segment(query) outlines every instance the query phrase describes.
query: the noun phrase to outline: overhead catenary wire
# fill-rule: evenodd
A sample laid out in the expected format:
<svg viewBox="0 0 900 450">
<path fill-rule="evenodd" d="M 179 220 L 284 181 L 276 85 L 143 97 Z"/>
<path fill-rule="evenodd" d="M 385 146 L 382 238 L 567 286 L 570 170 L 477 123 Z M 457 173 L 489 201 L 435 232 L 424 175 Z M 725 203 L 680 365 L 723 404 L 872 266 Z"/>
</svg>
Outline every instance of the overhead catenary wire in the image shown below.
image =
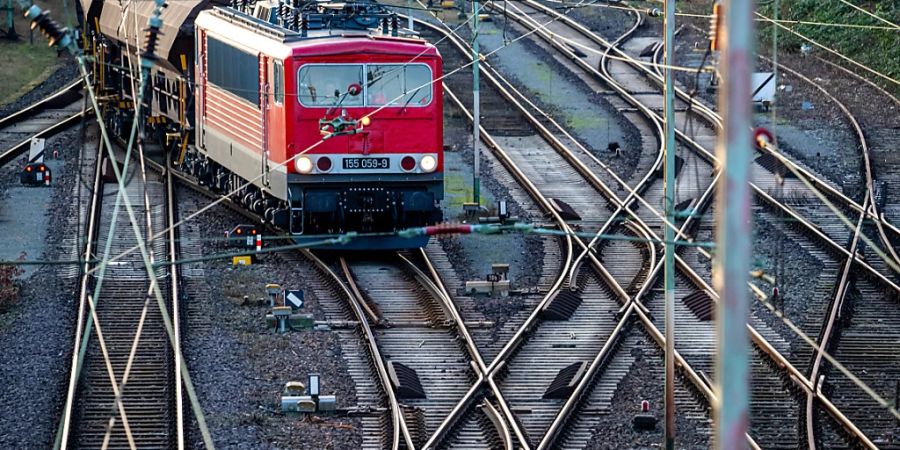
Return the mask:
<svg viewBox="0 0 900 450">
<path fill-rule="evenodd" d="M 858 383 L 862 383 L 861 387 L 867 392 L 872 392 L 870 388 L 856 378 L 856 379 Z M 876 396 L 877 397 L 873 397 L 880 401 L 879 402 L 879 403 L 884 404 L 886 403 L 881 398 Z M 829 359 L 831 360 L 835 359 L 829 355 Z M 708 257 L 710 256 L 708 253 L 704 252 L 703 253 L 706 253 Z M 851 226 L 852 229 L 852 223 L 850 226 Z M 894 413 L 894 411 L 891 412 Z M 701 251 L 702 252 L 702 248 Z"/>
<path fill-rule="evenodd" d="M 881 17 L 877 15 L 846 0 L 839 0 L 840 2 L 877 20 L 886 24 L 891 28 L 895 29 L 900 30 L 900 26 Z"/>
<path fill-rule="evenodd" d="M 115 397 L 111 409 L 117 408 L 122 409 L 122 415 L 123 423 L 126 419 L 122 402 L 122 395 L 124 391 L 144 322 L 149 304 L 149 293 L 137 327 L 137 331 L 121 382 L 118 388 L 113 386 Z M 92 322 L 97 329 L 98 339 L 102 342 L 100 331 L 100 325 L 96 316 L 96 302 L 99 298 L 104 279 L 105 265 L 98 278 L 90 304 L 93 321 L 86 324 L 78 359 L 83 360 L 91 332 L 90 327 Z M 127 174 L 130 162 L 131 152 L 139 123 L 141 100 L 141 95 L 137 94 L 135 83 L 131 83 L 132 97 L 138 100 L 135 109 L 135 117 L 132 128 L 123 168 L 123 174 Z M 112 218 L 101 263 L 109 258 L 110 249 L 118 218 L 118 213 L 125 191 L 120 183 L 120 189 L 118 189 Z M 107 424 L 103 441 L 103 449 L 107 447 L 115 421 L 115 416 L 111 415 Z M 129 50 L 128 62 L 131 80 L 135 80 L 134 63 Z M 135 44 L 136 49 L 138 44 L 137 20 L 136 15 L 132 14 Z M 151 284 L 150 290 L 152 291 L 157 281 L 154 271 L 148 271 Z M 129 27 L 125 26 L 126 49 L 130 46 Z M 122 10 L 123 19 L 121 23 L 125 24 L 127 11 L 127 7 Z M 134 445 L 130 432 L 126 427 L 130 445 Z M 143 87 L 144 74 L 140 73 L 138 80 Z M 158 17 L 162 9 L 158 7 L 154 13 L 154 17 Z M 147 208 L 146 187 L 145 188 L 145 209 Z M 76 373 L 80 372 L 81 366 L 80 362 Z M 135 231 L 136 236 L 140 239 L 140 233 Z M 117 383 L 114 378 L 111 383 Z M 141 175 L 145 178 L 145 173 Z M 153 257 L 151 253 L 151 263 Z"/>
<path fill-rule="evenodd" d="M 772 23 L 776 26 L 787 31 L 803 40 L 812 44 L 852 64 L 893 84 L 900 85 L 900 81 L 892 77 L 877 70 L 867 66 L 857 61 L 798 32 L 782 24 L 775 22 L 768 17 L 756 11 L 755 14 L 763 19 L 764 21 Z"/>
<path fill-rule="evenodd" d="M 91 326 L 95 327 L 98 340 L 102 351 L 102 355 L 107 366 L 111 366 L 103 337 L 102 331 L 96 311 L 96 301 L 100 298 L 100 294 L 103 283 L 106 266 L 103 262 L 108 259 L 111 249 L 112 237 L 115 233 L 116 221 L 124 189 L 119 189 L 113 212 L 113 217 L 108 234 L 103 256 L 100 261 L 101 270 L 96 282 L 93 294 L 87 297 L 92 320 L 85 323 L 85 328 L 75 364 L 72 369 L 75 374 L 73 380 L 77 380 L 80 376 L 91 333 Z M 112 388 L 116 399 L 110 407 L 120 411 L 127 440 L 131 448 L 135 449 L 135 443 L 127 420 L 127 416 L 121 401 L 121 392 L 125 385 L 118 385 L 115 375 L 110 371 Z M 70 419 L 66 417 L 61 423 L 57 441 L 59 446 L 65 446 L 66 442 L 61 442 Z M 110 416 L 103 442 L 104 449 L 108 444 L 111 430 L 114 423 L 114 416 Z M 127 173 L 131 147 L 126 153 L 126 162 L 123 170 Z M 71 399 L 67 398 L 65 416 L 68 416 L 70 409 L 69 403 Z M 91 95 L 94 95 L 89 83 L 85 82 Z M 136 105 L 136 117 L 139 112 L 140 105 Z M 139 238 L 140 232 L 134 231 Z M 147 272 L 153 277 L 152 272 Z M 101 134 L 105 130 L 101 129 Z"/>
<path fill-rule="evenodd" d="M 229 192 L 222 194 L 220 198 L 213 201 L 172 225 L 154 235 L 157 238 L 168 232 L 170 228 L 176 228 L 198 216 L 226 200 L 231 196 L 239 192 L 262 178 L 265 174 L 260 174 L 238 186 Z M 323 144 L 330 135 L 321 138 L 282 162 L 274 164 L 270 170 L 281 168 L 293 163 L 296 159 Z M 415 91 L 432 85 L 471 66 L 475 61 L 470 61 L 413 89 Z M 524 34 L 486 54 L 482 54 L 481 59 L 485 59 L 534 33 L 537 29 Z M 402 99 L 405 94 L 401 94 L 388 102 L 363 116 L 358 120 L 368 119 Z M 111 258 L 110 262 L 116 261 L 127 255 L 139 250 L 138 246 L 134 246 Z M 546 25 L 560 19 L 554 18 L 547 22 Z M 97 269 L 92 269 L 87 273 L 92 273 Z"/>
<path fill-rule="evenodd" d="M 115 397 L 112 407 L 121 406 L 123 393 L 128 380 L 143 330 L 150 304 L 150 299 L 158 281 L 155 271 L 149 272 L 150 284 L 140 316 L 121 380 L 121 384 Z M 141 170 L 145 215 L 148 233 L 152 236 L 152 222 L 150 218 L 150 207 L 147 189 L 146 169 L 144 165 L 144 157 L 142 145 L 138 141 L 139 160 L 141 164 Z M 126 162 L 123 166 L 127 168 L 132 144 L 140 124 L 140 104 L 135 106 L 135 118 L 133 122 L 129 146 L 126 150 Z M 130 83 L 133 98 L 138 99 L 139 104 L 144 92 L 136 92 L 137 85 L 144 86 L 143 80 L 146 75 L 142 70 L 138 79 L 139 83 Z M 103 450 L 107 447 L 115 422 L 115 415 L 110 415 L 105 432 Z M 139 39 L 137 14 L 131 14 L 135 45 L 135 49 L 139 49 Z M 128 62 L 132 82 L 135 78 L 135 65 L 134 58 L 129 50 Z M 107 240 L 107 246 L 112 241 L 111 237 L 119 214 L 114 214 L 111 221 L 109 236 Z M 127 195 L 121 188 L 117 193 L 117 203 L 122 196 Z M 123 8 L 122 13 L 123 17 L 122 24 L 125 25 L 127 8 Z M 129 44 L 129 40 L 126 25 L 125 29 L 126 49 Z M 148 246 L 152 245 L 153 239 L 148 240 Z M 155 256 L 150 253 L 151 263 Z M 180 391 L 180 383 L 176 383 L 176 385 Z M 98 292 L 100 282 L 102 278 L 98 282 Z M 100 297 L 95 294 L 95 299 Z M 154 27 L 150 27 L 152 33 Z"/>
<path fill-rule="evenodd" d="M 35 5 L 29 5 L 26 0 L 19 0 L 20 6 L 26 10 L 26 15 L 49 39 L 51 45 L 55 45 L 62 50 L 67 50 L 75 55 L 79 68 L 87 86 L 91 85 L 84 57 L 68 30 L 59 26 L 50 16 L 48 12 Z M 184 387 L 188 393 L 202 437 L 208 448 L 213 448 L 212 442 L 189 375 L 184 363 L 181 367 L 183 373 Z M 115 158 L 108 138 L 96 97 L 92 90 L 88 89 L 88 96 L 91 101 L 105 145 L 111 158 Z M 67 403 L 54 446 L 55 449 L 68 444 L 60 439 L 67 431 L 69 424 L 68 418 L 71 413 L 71 388 Z M 142 252 L 142 256 L 148 271 L 151 267 L 138 229 L 130 203 L 126 196 L 125 205 L 138 239 L 138 246 Z M 163 320 L 170 340 L 173 339 L 171 320 L 161 299 L 161 294 L 157 288 L 154 293 L 163 316 Z M 113 169 L 121 189 L 123 181 L 120 169 L 114 164 Z M 156 20 L 159 21 L 158 13 L 163 1 L 157 0 L 157 7 Z M 73 370 L 80 367 L 80 360 L 75 359 Z M 183 360 L 183 355 L 176 355 Z M 147 69 L 152 64 L 148 62 Z"/>
<path fill-rule="evenodd" d="M 842 28 L 851 28 L 867 30 L 879 30 L 900 31 L 896 26 L 867 25 L 863 24 L 843 23 L 782 19 L 774 19 L 774 22 L 778 23 L 796 25 L 805 25 Z M 602 3 L 580 6 L 570 5 L 565 3 L 560 0 L 544 0 L 550 3 L 564 4 L 555 9 L 570 9 L 586 7 L 592 7 L 613 9 L 627 11 L 638 11 L 652 16 L 656 12 L 651 8 L 640 9 L 633 7 L 622 6 L 606 3 Z M 714 17 L 710 14 L 700 14 L 694 13 L 676 12 L 675 15 L 679 17 L 684 17 L 706 19 Z M 756 17 L 755 22 L 763 22 L 767 20 Z"/>
</svg>

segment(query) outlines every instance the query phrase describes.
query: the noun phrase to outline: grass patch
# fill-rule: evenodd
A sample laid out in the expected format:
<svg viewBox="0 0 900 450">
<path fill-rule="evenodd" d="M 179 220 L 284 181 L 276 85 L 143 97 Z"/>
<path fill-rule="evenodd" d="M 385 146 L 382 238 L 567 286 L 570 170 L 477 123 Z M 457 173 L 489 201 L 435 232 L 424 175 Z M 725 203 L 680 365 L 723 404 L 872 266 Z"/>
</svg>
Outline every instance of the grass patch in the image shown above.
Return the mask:
<svg viewBox="0 0 900 450">
<path fill-rule="evenodd" d="M 470 201 L 473 195 L 471 179 L 466 179 L 463 175 L 449 173 L 445 173 L 444 179 L 445 189 L 445 201 L 449 207 L 456 208 L 462 208 L 464 202 Z"/>
<path fill-rule="evenodd" d="M 866 29 L 830 27 L 815 25 L 797 25 L 792 28 L 797 32 L 863 64 L 894 78 L 900 77 L 900 48 L 897 30 Z M 781 19 L 812 21 L 819 22 L 885 26 L 885 24 L 845 4 L 835 1 L 822 2 L 818 0 L 796 0 L 789 2 L 782 2 L 779 15 Z M 900 3 L 893 0 L 856 2 L 862 7 L 893 23 L 900 23 Z M 780 29 L 781 48 L 796 52 L 805 41 L 791 33 Z M 771 35 L 772 25 L 759 23 L 757 29 L 764 46 Z M 774 13 L 772 5 L 762 7 L 761 12 L 771 18 Z M 864 75 L 884 85 L 886 81 L 868 74 Z M 832 60 L 836 59 L 826 54 L 824 50 L 814 50 Z M 837 61 L 843 66 L 853 68 L 851 64 L 843 61 Z M 898 90 L 896 85 L 889 86 L 896 94 Z"/>
<path fill-rule="evenodd" d="M 43 41 L 43 36 L 35 36 L 35 45 L 28 45 L 27 36 L 23 42 L 12 42 L 4 41 L 0 42 L 0 61 L 5 61 L 0 66 L 0 77 L 3 81 L 0 85 L 0 106 L 10 103 L 48 78 L 57 67 L 57 54 L 56 50 L 47 46 Z"/>
<path fill-rule="evenodd" d="M 862 64 L 896 79 L 900 78 L 900 38 L 896 30 L 845 28 L 816 25 L 797 25 L 787 25 L 794 31 L 838 52 Z M 886 24 L 836 0 L 780 0 L 779 19 L 814 22 L 882 26 Z M 870 0 L 864 1 L 850 0 L 855 4 L 895 24 L 900 23 L 900 0 Z M 884 87 L 896 95 L 900 95 L 899 86 L 867 72 L 818 48 L 814 48 L 812 52 L 856 72 Z M 758 20 L 755 24 L 757 36 L 757 51 L 767 55 L 771 53 L 773 25 Z M 779 28 L 779 52 L 799 53 L 801 45 L 806 41 L 786 30 Z M 712 0 L 686 0 L 678 3 L 678 11 L 699 14 L 711 14 Z M 758 5 L 758 12 L 770 18 L 774 18 L 774 2 Z M 704 29 L 707 25 L 707 20 L 699 19 L 693 22 Z M 678 18 L 675 22 L 689 22 L 687 18 Z"/>
<path fill-rule="evenodd" d="M 583 132 L 605 128 L 606 120 L 600 117 L 586 114 L 580 114 L 575 116 L 567 117 L 566 122 L 567 126 L 576 131 Z"/>
<path fill-rule="evenodd" d="M 13 1 L 14 9 L 14 28 L 20 37 L 18 41 L 0 40 L 0 101 L 0 107 L 9 104 L 48 78 L 59 65 L 56 49 L 48 47 L 46 38 L 37 29 L 33 33 L 33 44 L 29 44 L 29 36 L 30 22 L 25 19 L 17 3 Z M 44 9 L 49 10 L 52 17 L 63 26 L 71 28 L 76 27 L 74 4 L 68 0 L 37 0 L 33 2 Z M 6 11 L 0 11 L 0 28 L 6 32 Z M 7 1 L 0 0 L 0 6 L 7 6 Z"/>
</svg>

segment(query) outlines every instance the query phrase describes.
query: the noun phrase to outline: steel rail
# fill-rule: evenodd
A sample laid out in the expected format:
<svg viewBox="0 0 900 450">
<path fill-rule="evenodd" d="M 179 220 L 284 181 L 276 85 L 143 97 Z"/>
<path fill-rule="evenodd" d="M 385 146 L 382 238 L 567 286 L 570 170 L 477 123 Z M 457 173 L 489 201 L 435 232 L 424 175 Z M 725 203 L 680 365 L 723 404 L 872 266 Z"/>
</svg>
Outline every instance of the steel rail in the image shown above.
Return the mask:
<svg viewBox="0 0 900 450">
<path fill-rule="evenodd" d="M 0 156 L 0 166 L 5 165 L 24 153 L 28 149 L 33 138 L 44 138 L 52 136 L 74 125 L 83 117 L 92 112 L 92 108 L 88 108 L 65 118 L 42 130 L 4 151 Z"/>
<path fill-rule="evenodd" d="M 526 440 L 517 422 L 508 423 L 503 417 L 513 417 L 513 413 L 501 391 L 493 379 L 486 379 L 501 408 L 499 413 L 489 402 L 485 402 L 486 413 L 491 421 L 497 424 L 501 438 L 504 442 L 504 446 L 510 449 L 513 444 L 511 434 L 516 434 L 516 438 L 521 441 Z M 448 303 L 448 309 L 453 315 L 458 323 L 462 325 L 462 329 L 467 336 L 467 343 L 471 343 L 475 351 L 479 352 L 474 342 L 457 307 L 443 281 L 424 249 L 420 249 L 422 257 L 426 264 L 430 274 L 436 285 L 440 289 Z M 479 356 L 482 362 L 481 373 L 482 378 L 487 372 L 487 368 L 483 363 L 483 359 Z"/>
<path fill-rule="evenodd" d="M 825 87 L 795 70 L 788 67 L 782 63 L 778 63 L 779 68 L 792 74 L 816 88 L 836 105 L 843 113 L 850 123 L 861 146 L 866 178 L 866 198 L 863 205 L 863 211 L 867 211 L 862 217 L 870 216 L 881 217 L 877 207 L 874 184 L 875 177 L 871 159 L 871 152 L 864 132 L 859 122 L 849 108 L 828 91 Z M 900 264 L 900 260 L 885 232 L 882 220 L 873 220 L 883 244 L 893 258 L 895 264 Z M 773 61 L 763 56 L 758 56 L 771 64 Z M 867 201 L 869 208 L 864 207 Z"/>
<path fill-rule="evenodd" d="M 810 371 L 809 380 L 811 385 L 816 387 L 816 391 L 820 392 L 820 386 L 824 381 L 825 376 L 818 377 L 822 364 L 824 353 L 828 346 L 829 341 L 835 331 L 835 321 L 840 315 L 849 285 L 849 278 L 854 262 L 853 258 L 846 258 L 835 294 L 832 298 L 829 313 L 821 333 L 820 340 Z M 797 71 L 779 63 L 777 67 L 794 75 L 817 89 L 839 107 L 850 123 L 856 134 L 862 149 L 866 178 L 866 193 L 862 208 L 880 217 L 874 194 L 874 176 L 870 156 L 870 152 L 865 135 L 859 122 L 846 105 L 839 100 L 820 84 L 810 79 Z M 806 417 L 807 440 L 811 448 L 815 449 L 814 402 L 816 395 L 812 392 L 807 392 Z M 851 242 L 848 249 L 851 254 L 856 254 L 860 238 L 863 222 L 868 214 L 861 213 Z M 881 221 L 874 221 L 882 242 L 889 251 L 897 263 L 898 257 L 885 232 Z M 769 58 L 759 56 L 765 61 L 773 63 Z"/>
<path fill-rule="evenodd" d="M 476 372 L 479 384 L 484 381 L 484 377 L 487 370 L 484 360 L 455 303 L 430 259 L 424 249 L 420 248 L 417 253 L 428 271 L 428 275 L 424 272 L 411 260 L 398 251 L 398 257 L 405 262 L 423 287 L 436 299 L 440 302 L 451 326 L 455 327 L 458 335 L 463 341 Z M 485 401 L 486 409 L 485 413 L 496 427 L 498 435 L 505 444 L 512 445 L 512 435 L 514 432 L 519 440 L 524 440 L 524 435 L 516 422 L 507 424 L 499 412 L 491 406 L 489 402 Z M 490 390 L 498 402 L 504 415 L 512 415 L 511 409 L 501 391 L 492 380 L 488 380 Z"/>
<path fill-rule="evenodd" d="M 607 272 L 600 261 L 596 257 L 592 250 L 579 239 L 576 239 L 576 242 L 584 248 L 585 252 L 591 260 L 592 266 L 598 274 L 602 275 Z M 630 308 L 629 303 L 629 296 L 625 294 L 623 289 L 618 284 L 616 280 L 610 277 L 606 281 L 613 290 L 623 293 L 624 296 L 620 295 L 620 299 L 623 303 L 623 308 Z M 519 107 L 526 115 L 526 117 L 529 117 L 533 125 L 541 126 L 526 110 L 525 112 L 521 105 L 521 104 L 513 99 L 512 96 L 507 93 L 506 92 L 505 97 L 511 102 Z M 695 375 L 689 377 L 693 382 L 699 386 L 705 386 L 705 385 L 701 378 L 692 370 L 687 373 Z M 527 181 L 527 177 L 520 172 L 518 168 L 514 169 L 508 166 L 511 172 L 513 172 L 513 176 L 521 181 L 523 179 Z M 501 86 L 495 80 L 490 77 L 491 73 L 490 71 L 485 71 L 485 75 L 492 81 L 499 90 L 504 91 L 506 90 Z M 448 88 L 444 88 L 450 93 L 452 99 L 456 100 L 461 109 L 468 115 L 468 113 L 463 106 L 461 102 L 459 102 Z M 611 349 L 609 339 L 603 349 L 601 349 L 600 356 L 605 356 L 610 347 Z M 645 322 L 645 326 L 652 327 L 658 334 L 659 331 L 652 322 Z M 605 186 L 597 189 L 602 193 L 612 194 Z M 757 448 L 755 443 L 751 437 L 747 436 L 751 446 Z M 637 302 L 632 303 L 639 309 L 645 308 L 645 306 Z M 617 326 L 617 329 L 621 330 L 621 325 L 624 324 L 624 320 L 620 320 Z M 683 367 L 689 367 L 688 363 L 682 359 L 681 363 Z M 491 371 L 493 372 L 489 372 L 488 378 L 492 379 L 496 371 Z M 422 24 L 433 28 L 437 28 L 432 25 L 426 22 L 422 22 Z M 715 401 L 715 397 L 709 397 L 710 402 Z M 486 131 L 482 129 L 482 136 L 487 135 Z M 502 150 L 498 147 L 495 151 L 496 155 L 498 151 L 502 152 Z M 566 148 L 560 144 L 559 149 Z M 536 195 L 542 195 L 538 191 Z M 438 29 L 439 33 L 444 31 Z M 497 360 L 495 358 L 495 362 L 499 360 L 499 355 Z M 604 186 L 601 182 L 599 186 Z M 649 285 L 649 283 L 644 285 L 645 287 Z M 468 52 L 463 51 L 464 55 Z M 545 133 L 552 136 L 549 132 Z M 516 172 L 519 172 L 519 175 L 516 175 Z M 522 329 L 525 329 L 525 326 L 523 325 Z M 555 136 L 551 138 L 555 140 Z M 653 170 L 649 173 L 652 174 Z M 534 193 L 531 195 L 534 197 Z M 614 193 L 612 196 L 615 197 Z M 451 37 L 451 39 L 456 39 Z M 613 338 L 611 336 L 610 340 Z"/>
<path fill-rule="evenodd" d="M 90 270 L 94 247 L 94 243 L 97 237 L 102 196 L 98 194 L 102 185 L 101 171 L 102 163 L 101 150 L 98 148 L 89 212 L 86 218 L 86 224 L 84 248 L 82 254 L 81 277 L 77 307 L 77 315 L 74 342 L 74 349 L 70 365 L 70 376 L 58 432 L 54 448 L 59 448 L 69 440 L 69 430 L 73 413 L 74 398 L 78 383 L 77 375 L 80 371 L 82 362 L 79 358 L 79 348 L 82 337 L 82 332 L 85 328 L 88 307 L 89 277 L 83 275 Z M 77 178 L 81 179 L 81 170 Z"/>
<path fill-rule="evenodd" d="M 517 179 L 523 188 L 541 207 L 545 211 L 551 214 L 554 220 L 566 233 L 563 239 L 565 243 L 564 253 L 565 257 L 560 272 L 551 287 L 542 299 L 535 307 L 523 324 L 503 347 L 487 368 L 486 379 L 490 379 L 505 363 L 506 358 L 524 341 L 525 336 L 536 324 L 542 309 L 546 306 L 550 299 L 562 286 L 571 267 L 573 255 L 573 231 L 570 227 L 558 214 L 546 198 L 542 196 L 537 187 L 520 172 L 513 161 L 487 131 L 482 125 L 480 136 L 483 142 L 495 155 L 501 163 L 516 177 L 516 173 L 522 177 Z M 457 420 L 462 411 L 472 402 L 480 387 L 480 383 L 476 383 L 445 419 L 422 448 L 427 449 L 434 449 Z M 444 86 L 444 92 L 466 117 L 470 121 L 474 120 L 472 115 L 460 100 L 449 87 Z M 519 444 L 524 448 L 531 449 L 526 439 Z M 514 416 L 505 417 L 510 424 L 515 423 Z"/>
<path fill-rule="evenodd" d="M 513 444 L 508 427 L 501 415 L 491 403 L 486 401 L 483 405 L 482 408 L 485 414 L 492 423 L 498 428 L 498 432 L 501 437 L 503 450 L 513 450 Z"/>
<path fill-rule="evenodd" d="M 0 119 L 0 130 L 22 121 L 32 116 L 48 109 L 56 109 L 52 106 L 58 102 L 63 102 L 67 105 L 71 103 L 73 99 L 69 98 L 75 94 L 80 97 L 80 87 L 83 83 L 82 79 L 78 78 L 59 90 L 41 99 L 36 102 Z"/>
<path fill-rule="evenodd" d="M 356 316 L 358 324 L 368 347 L 372 362 L 376 369 L 384 391 L 388 398 L 389 407 L 391 411 L 393 428 L 392 439 L 392 450 L 400 449 L 400 437 L 402 433 L 405 446 L 410 450 L 416 449 L 391 382 L 382 356 L 378 347 L 374 334 L 361 305 L 365 301 L 355 281 L 352 273 L 344 258 L 340 256 L 339 261 L 346 281 L 342 280 L 323 262 L 309 250 L 303 250 L 302 253 L 319 266 L 323 271 L 334 279 L 345 293 L 349 306 Z"/>
<path fill-rule="evenodd" d="M 818 376 L 822 361 L 824 352 L 833 333 L 835 322 L 842 308 L 849 285 L 849 278 L 853 263 L 853 258 L 848 258 L 845 262 L 835 296 L 832 298 L 831 307 L 821 338 L 811 370 L 809 379 L 813 386 L 817 386 L 817 392 L 820 381 Z M 812 450 L 816 448 L 814 417 L 814 402 L 815 396 L 809 393 L 807 397 L 806 411 L 807 433 L 807 442 Z M 850 245 L 850 251 L 855 253 L 858 245 L 863 222 L 865 215 L 861 213 L 856 231 Z M 869 197 L 864 202 L 869 203 Z M 824 381 L 824 376 L 820 379 Z"/>
<path fill-rule="evenodd" d="M 754 342 L 771 357 L 776 364 L 783 368 L 788 369 L 792 376 L 802 380 L 807 381 L 805 377 L 791 364 L 748 323 L 748 329 Z M 860 437 L 864 442 L 868 440 L 861 431 L 833 406 L 830 401 L 818 392 L 819 399 L 826 405 L 828 410 L 852 432 Z M 689 265 L 676 255 L 676 260 L 680 269 L 691 277 L 695 283 L 698 283 L 711 292 L 716 293 L 693 270 Z M 567 49 L 557 47 L 560 51 L 564 53 L 568 51 L 571 59 L 578 61 L 577 57 Z M 810 383 L 804 386 L 806 392 L 815 391 Z M 649 280 L 644 285 L 644 290 L 651 285 Z M 708 189 L 704 197 L 712 193 L 712 189 Z M 654 271 L 654 274 L 658 273 L 661 267 L 658 266 Z M 538 30 L 538 34 L 546 38 L 542 32 Z M 695 217 L 693 215 L 688 218 L 688 222 Z M 716 294 L 713 299 L 718 302 L 718 297 Z M 644 293 L 639 293 L 636 297 L 640 297 Z M 683 229 L 687 228 L 687 220 Z M 614 83 L 611 87 L 618 88 Z M 716 185 L 714 181 L 710 188 Z M 626 93 L 622 94 L 630 96 Z"/>
<path fill-rule="evenodd" d="M 176 355 L 181 355 L 181 325 L 180 302 L 180 265 L 174 265 L 169 268 L 172 321 L 175 338 L 173 345 L 175 349 L 174 374 L 175 405 L 176 419 L 176 449 L 185 449 L 184 422 L 184 413 L 181 366 L 183 361 Z M 171 155 L 167 153 L 166 187 L 168 243 L 169 260 L 173 262 L 177 261 L 180 248 L 180 244 L 178 228 L 174 226 L 178 218 L 176 207 L 173 173 L 171 162 Z"/>
<path fill-rule="evenodd" d="M 615 53 L 628 64 L 657 84 L 663 83 L 656 74 L 642 64 L 638 64 L 632 57 L 572 19 L 532 0 L 522 0 L 521 4 L 526 4 L 535 9 L 542 10 L 545 14 L 558 18 L 558 22 L 567 26 L 594 42 Z M 847 207 L 869 215 L 874 220 L 881 220 L 857 203 L 782 155 L 769 145 L 764 148 L 782 162 L 789 165 L 813 184 L 826 191 L 827 194 L 845 201 Z M 833 249 L 850 256 L 844 247 L 819 231 L 816 225 L 792 211 L 789 207 L 769 196 L 754 183 L 750 184 L 757 196 L 767 197 L 768 202 L 796 217 L 802 225 L 822 239 Z M 676 95 L 684 102 L 693 102 L 693 110 L 710 122 L 720 128 L 720 118 L 700 101 L 691 97 L 681 89 L 676 89 Z M 677 138 L 699 152 L 702 157 L 715 167 L 717 159 L 711 152 L 682 132 L 676 129 Z M 857 263 L 895 291 L 900 292 L 898 285 L 855 255 Z M 536 32 L 559 50 L 567 50 L 553 36 L 547 37 L 542 31 Z M 585 63 L 577 58 L 573 62 L 583 67 Z M 594 68 L 588 66 L 590 71 L 597 72 Z M 547 26 L 538 25 L 548 31 Z M 512 17 L 521 23 L 520 18 Z"/>
</svg>

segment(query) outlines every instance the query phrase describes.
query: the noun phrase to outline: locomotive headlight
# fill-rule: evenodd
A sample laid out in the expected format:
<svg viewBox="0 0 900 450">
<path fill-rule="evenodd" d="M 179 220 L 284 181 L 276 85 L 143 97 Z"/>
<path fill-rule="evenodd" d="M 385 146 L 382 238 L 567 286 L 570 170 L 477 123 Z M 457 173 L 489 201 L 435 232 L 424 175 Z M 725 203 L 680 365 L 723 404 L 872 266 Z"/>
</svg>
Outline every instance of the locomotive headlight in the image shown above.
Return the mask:
<svg viewBox="0 0 900 450">
<path fill-rule="evenodd" d="M 313 162 L 309 157 L 305 156 L 301 156 L 296 158 L 294 164 L 297 172 L 303 174 L 307 174 L 311 172 L 313 168 Z"/>
<path fill-rule="evenodd" d="M 423 172 L 429 173 L 434 171 L 437 166 L 437 161 L 435 157 L 431 155 L 425 155 L 420 162 L 420 166 Z"/>
</svg>

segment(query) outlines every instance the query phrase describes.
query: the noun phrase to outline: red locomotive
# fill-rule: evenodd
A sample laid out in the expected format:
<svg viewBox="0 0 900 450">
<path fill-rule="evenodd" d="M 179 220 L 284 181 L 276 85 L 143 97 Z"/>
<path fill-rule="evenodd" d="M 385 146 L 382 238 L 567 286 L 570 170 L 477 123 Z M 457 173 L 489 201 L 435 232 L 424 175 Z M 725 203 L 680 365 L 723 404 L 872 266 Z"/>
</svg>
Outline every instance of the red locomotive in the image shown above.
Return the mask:
<svg viewBox="0 0 900 450">
<path fill-rule="evenodd" d="M 396 16 L 373 1 L 322 2 L 316 1 L 240 0 L 228 7 L 213 6 L 202 0 L 174 1 L 180 11 L 163 18 L 163 35 L 170 47 L 157 50 L 162 62 L 156 70 L 154 87 L 147 101 L 151 127 L 161 137 L 169 137 L 177 166 L 219 192 L 236 192 L 234 199 L 302 240 L 319 240 L 326 236 L 351 232 L 384 234 L 375 238 L 355 238 L 348 246 L 355 248 L 405 248 L 423 246 L 428 238 L 406 239 L 390 235 L 392 231 L 440 222 L 440 202 L 443 196 L 442 60 L 436 48 L 424 41 L 399 36 Z M 117 27 L 114 18 L 100 21 L 100 52 L 109 59 L 122 58 L 120 29 L 132 19 L 116 5 L 114 13 L 122 17 Z M 173 98 L 194 108 L 164 108 Z M 125 81 L 117 91 L 127 98 L 130 85 Z M 177 44 L 193 42 L 191 55 Z M 114 2 L 101 5 L 101 20 Z M 128 120 L 126 110 L 117 119 Z M 186 70 L 171 70 L 180 63 Z M 182 38 L 192 31 L 191 42 Z"/>
</svg>

